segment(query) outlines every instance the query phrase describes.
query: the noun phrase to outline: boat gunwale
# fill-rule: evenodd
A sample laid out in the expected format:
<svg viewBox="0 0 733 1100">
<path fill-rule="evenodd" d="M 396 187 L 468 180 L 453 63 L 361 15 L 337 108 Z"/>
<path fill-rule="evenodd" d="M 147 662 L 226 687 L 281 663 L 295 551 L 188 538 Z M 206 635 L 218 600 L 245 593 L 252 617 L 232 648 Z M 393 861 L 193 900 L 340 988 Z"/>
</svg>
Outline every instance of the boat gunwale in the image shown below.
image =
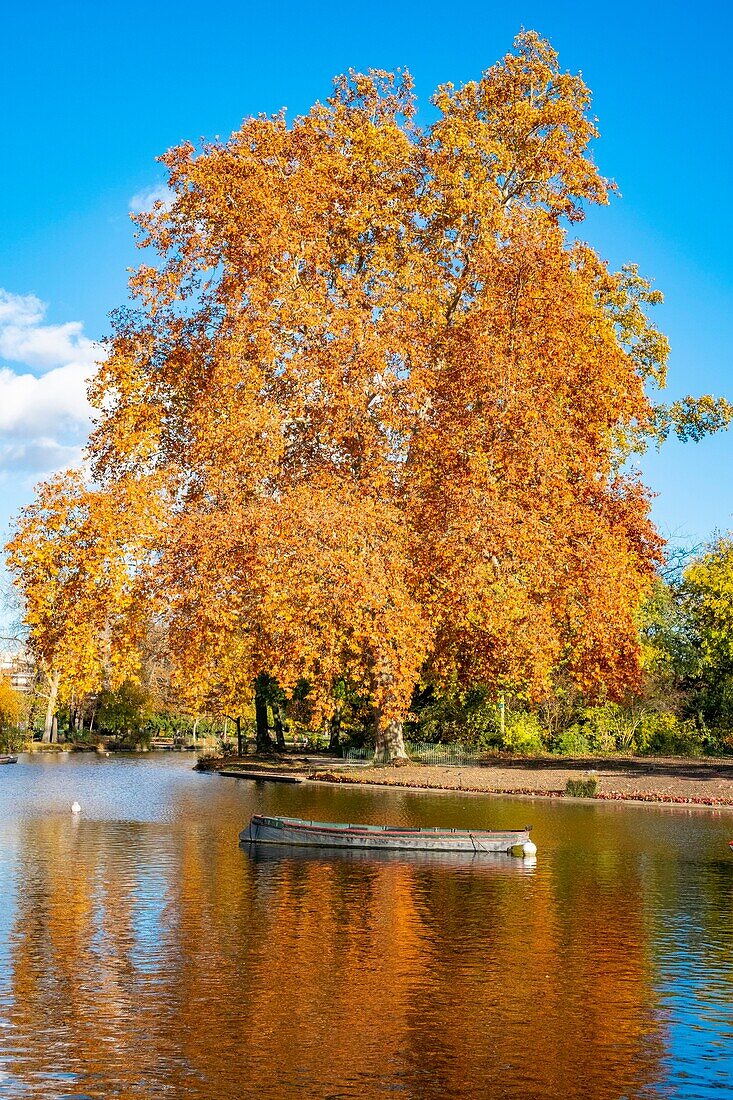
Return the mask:
<svg viewBox="0 0 733 1100">
<path fill-rule="evenodd" d="M 519 836 L 527 837 L 533 826 L 528 825 L 520 829 L 494 830 L 441 829 L 437 827 L 408 827 L 372 825 L 344 823 L 322 823 L 301 819 L 279 818 L 256 814 L 251 816 L 250 825 L 279 829 L 292 829 L 324 835 L 364 837 L 374 836 L 409 839 L 415 838 L 460 840 L 472 838 L 497 840 Z"/>
</svg>

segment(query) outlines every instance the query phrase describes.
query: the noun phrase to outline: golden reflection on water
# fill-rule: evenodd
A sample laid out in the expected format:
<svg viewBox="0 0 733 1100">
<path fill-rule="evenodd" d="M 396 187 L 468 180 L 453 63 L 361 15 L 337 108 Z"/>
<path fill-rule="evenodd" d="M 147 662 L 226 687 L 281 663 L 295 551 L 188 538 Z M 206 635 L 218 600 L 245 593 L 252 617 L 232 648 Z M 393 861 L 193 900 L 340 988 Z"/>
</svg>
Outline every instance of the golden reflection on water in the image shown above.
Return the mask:
<svg viewBox="0 0 733 1100">
<path fill-rule="evenodd" d="M 278 798 L 249 787 L 191 787 L 187 776 L 179 801 L 185 812 L 172 822 L 85 819 L 72 823 L 63 815 L 22 817 L 12 828 L 12 871 L 0 871 L 13 890 L 0 981 L 0 1080 L 9 1097 L 265 1097 L 407 1097 L 423 1100 L 479 1096 L 593 1098 L 657 1095 L 667 1031 L 654 974 L 654 904 L 649 897 L 660 885 L 622 815 L 606 814 L 602 828 L 585 814 L 575 820 L 532 804 L 532 813 L 566 829 L 565 843 L 532 866 L 508 857 L 462 859 L 356 857 L 339 853 L 240 849 L 235 840 L 245 812 Z M 460 802 L 444 803 L 442 817 L 460 816 Z M 221 796 L 221 817 L 211 814 L 212 796 Z M 420 816 L 414 795 L 408 813 Z"/>
</svg>

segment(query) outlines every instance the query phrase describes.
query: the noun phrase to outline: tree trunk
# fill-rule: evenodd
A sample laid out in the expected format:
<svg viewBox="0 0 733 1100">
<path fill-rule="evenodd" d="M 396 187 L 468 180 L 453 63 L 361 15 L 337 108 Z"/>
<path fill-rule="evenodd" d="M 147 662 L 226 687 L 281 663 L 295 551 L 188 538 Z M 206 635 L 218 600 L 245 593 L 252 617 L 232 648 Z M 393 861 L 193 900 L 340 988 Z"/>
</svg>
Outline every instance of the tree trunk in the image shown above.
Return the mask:
<svg viewBox="0 0 733 1100">
<path fill-rule="evenodd" d="M 279 751 L 285 752 L 285 740 L 284 736 L 286 725 L 280 703 L 273 703 L 272 707 L 273 715 L 273 723 L 276 740 L 276 744 Z"/>
<path fill-rule="evenodd" d="M 272 745 L 269 732 L 267 697 L 266 699 L 263 677 L 259 677 L 255 683 L 255 696 L 254 700 L 255 706 L 256 732 L 256 749 L 258 753 L 266 753 L 272 750 Z"/>
<path fill-rule="evenodd" d="M 243 754 L 243 741 L 241 723 L 241 716 L 237 716 L 235 720 L 237 741 L 237 753 L 240 758 Z"/>
<path fill-rule="evenodd" d="M 32 738 L 32 732 L 35 727 L 35 721 L 38 710 L 38 701 L 36 696 L 33 696 L 30 703 L 26 725 L 30 738 Z"/>
<path fill-rule="evenodd" d="M 49 691 L 44 725 L 43 742 L 50 743 L 53 738 L 55 715 L 60 678 L 60 672 L 53 672 L 49 674 Z"/>
<path fill-rule="evenodd" d="M 409 759 L 404 746 L 402 721 L 394 718 L 385 718 L 379 710 L 375 710 L 375 746 L 374 763 L 391 764 L 398 765 L 408 763 Z"/>
<path fill-rule="evenodd" d="M 329 751 L 340 755 L 340 741 L 341 713 L 340 708 L 337 707 L 329 722 Z"/>
<path fill-rule="evenodd" d="M 395 710 L 397 701 L 394 676 L 389 660 L 383 657 L 377 664 L 374 674 L 374 695 L 375 701 L 374 710 L 375 746 L 374 763 L 400 765 L 409 763 L 403 740 L 403 724 L 401 719 L 387 716 L 384 710 Z"/>
</svg>

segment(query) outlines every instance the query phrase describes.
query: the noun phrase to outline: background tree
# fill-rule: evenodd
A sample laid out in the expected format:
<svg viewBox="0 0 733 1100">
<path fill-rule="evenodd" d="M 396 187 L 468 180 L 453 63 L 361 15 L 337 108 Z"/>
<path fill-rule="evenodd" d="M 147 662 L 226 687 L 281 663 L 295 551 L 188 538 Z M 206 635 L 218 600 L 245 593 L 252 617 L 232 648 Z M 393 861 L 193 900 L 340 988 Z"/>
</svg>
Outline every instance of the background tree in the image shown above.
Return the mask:
<svg viewBox="0 0 733 1100">
<path fill-rule="evenodd" d="M 100 688 L 104 682 L 119 684 L 137 668 L 139 658 L 134 627 L 139 620 L 142 603 L 128 568 L 125 547 L 132 543 L 110 496 L 88 489 L 81 474 L 72 470 L 40 485 L 35 501 L 22 510 L 7 550 L 9 567 L 23 598 L 28 635 L 28 649 L 46 681 L 45 698 L 44 742 L 51 739 L 58 702 Z"/>
<path fill-rule="evenodd" d="M 727 535 L 719 538 L 704 552 L 691 562 L 684 573 L 681 593 L 683 610 L 688 620 L 688 641 L 690 656 L 687 661 L 688 681 L 692 688 L 689 706 L 706 725 L 727 733 L 729 739 L 733 731 L 733 537 Z"/>
<path fill-rule="evenodd" d="M 7 753 L 18 747 L 19 735 L 19 727 L 27 719 L 28 709 L 28 700 L 24 694 L 13 687 L 10 676 L 3 674 L 0 678 L 0 751 Z"/>
</svg>

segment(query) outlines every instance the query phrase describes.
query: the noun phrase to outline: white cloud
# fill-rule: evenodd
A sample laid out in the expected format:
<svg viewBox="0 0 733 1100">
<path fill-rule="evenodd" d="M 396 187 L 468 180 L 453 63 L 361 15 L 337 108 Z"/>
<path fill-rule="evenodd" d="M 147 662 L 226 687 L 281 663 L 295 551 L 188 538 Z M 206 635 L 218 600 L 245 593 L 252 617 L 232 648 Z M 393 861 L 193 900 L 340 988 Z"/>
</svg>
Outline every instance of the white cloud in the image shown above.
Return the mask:
<svg viewBox="0 0 733 1100">
<path fill-rule="evenodd" d="M 97 362 L 103 357 L 104 349 L 84 335 L 82 323 L 77 321 L 54 324 L 45 324 L 46 305 L 33 295 L 19 296 L 0 289 L 0 480 L 24 475 L 45 476 L 65 467 L 78 464 L 88 432 L 91 410 L 87 400 L 87 385 Z"/>
<path fill-rule="evenodd" d="M 40 300 L 33 295 L 19 296 L 0 289 L 0 325 L 12 324 L 19 325 L 27 325 L 36 324 L 42 321 L 46 307 Z"/>
<path fill-rule="evenodd" d="M 0 359 L 42 369 L 57 367 L 73 360 L 91 367 L 99 357 L 99 346 L 82 334 L 83 324 L 75 321 L 55 325 L 42 323 L 47 307 L 33 295 L 22 296 L 14 295 L 0 289 Z"/>
<path fill-rule="evenodd" d="M 7 368 L 0 368 L 0 438 L 23 438 L 40 433 L 46 435 L 65 433 L 70 430 L 85 428 L 88 424 L 91 411 L 87 401 L 86 392 L 90 370 L 83 364 L 71 363 L 48 372 L 39 378 L 29 373 L 17 374 Z"/>
<path fill-rule="evenodd" d="M 150 212 L 156 202 L 161 202 L 165 209 L 170 209 L 175 200 L 174 194 L 166 184 L 158 184 L 134 194 L 129 201 L 129 209 L 131 213 L 141 213 Z"/>
</svg>

